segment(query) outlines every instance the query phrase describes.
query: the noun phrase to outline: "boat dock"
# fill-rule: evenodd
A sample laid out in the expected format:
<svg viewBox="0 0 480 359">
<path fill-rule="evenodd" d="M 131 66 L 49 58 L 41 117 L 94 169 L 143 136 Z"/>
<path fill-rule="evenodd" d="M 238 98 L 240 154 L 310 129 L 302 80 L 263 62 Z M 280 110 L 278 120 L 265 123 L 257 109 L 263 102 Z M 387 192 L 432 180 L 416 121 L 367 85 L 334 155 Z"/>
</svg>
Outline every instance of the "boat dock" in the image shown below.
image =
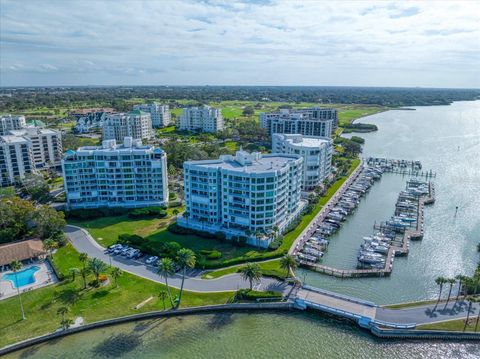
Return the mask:
<svg viewBox="0 0 480 359">
<path fill-rule="evenodd" d="M 386 172 L 417 177 L 433 178 L 436 177 L 436 173 L 431 170 L 422 170 L 422 165 L 420 161 L 408 160 L 394 159 L 382 158 L 370 157 L 365 160 L 367 165 L 376 166 L 380 167 Z"/>
<path fill-rule="evenodd" d="M 299 265 L 310 270 L 340 278 L 373 277 L 383 277 L 391 274 L 395 257 L 408 255 L 410 246 L 410 241 L 415 240 L 422 239 L 424 232 L 424 206 L 435 202 L 435 193 L 434 184 L 430 182 L 428 185 L 428 193 L 418 197 L 418 205 L 416 211 L 416 222 L 414 227 L 398 228 L 398 230 L 402 236 L 399 239 L 397 235 L 392 239 L 391 244 L 386 255 L 385 264 L 382 268 L 339 269 L 318 263 L 315 263 L 303 260 L 298 261 Z M 373 229 L 382 232 L 392 231 L 392 227 L 388 226 L 385 222 L 378 224 L 374 224 Z M 411 185 L 411 181 L 407 181 L 407 189 Z"/>
</svg>

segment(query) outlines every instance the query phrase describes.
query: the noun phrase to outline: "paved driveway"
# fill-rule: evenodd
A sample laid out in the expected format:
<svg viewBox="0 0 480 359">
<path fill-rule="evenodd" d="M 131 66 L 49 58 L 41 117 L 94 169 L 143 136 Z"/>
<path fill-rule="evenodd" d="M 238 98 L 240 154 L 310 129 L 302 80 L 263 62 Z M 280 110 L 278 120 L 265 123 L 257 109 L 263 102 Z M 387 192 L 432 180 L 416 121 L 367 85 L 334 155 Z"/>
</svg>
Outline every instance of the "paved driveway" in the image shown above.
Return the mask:
<svg viewBox="0 0 480 359">
<path fill-rule="evenodd" d="M 164 283 L 164 279 L 156 273 L 156 268 L 152 266 L 147 266 L 143 263 L 131 260 L 121 256 L 113 256 L 103 253 L 105 249 L 98 244 L 86 231 L 78 227 L 67 225 L 65 229 L 66 234 L 77 251 L 86 253 L 92 258 L 97 258 L 108 264 L 121 268 L 122 270 L 159 283 Z M 201 273 L 194 271 L 197 276 L 188 276 L 185 280 L 184 288 L 190 291 L 205 292 L 211 292 L 235 290 L 249 287 L 248 282 L 244 281 L 238 273 L 221 277 L 221 278 L 208 280 L 199 278 Z M 289 291 L 291 287 L 282 282 L 272 278 L 262 277 L 261 282 L 255 286 L 255 290 L 273 290 L 285 292 Z M 181 276 L 177 274 L 173 277 L 169 279 L 169 285 L 179 288 L 181 284 Z"/>
</svg>

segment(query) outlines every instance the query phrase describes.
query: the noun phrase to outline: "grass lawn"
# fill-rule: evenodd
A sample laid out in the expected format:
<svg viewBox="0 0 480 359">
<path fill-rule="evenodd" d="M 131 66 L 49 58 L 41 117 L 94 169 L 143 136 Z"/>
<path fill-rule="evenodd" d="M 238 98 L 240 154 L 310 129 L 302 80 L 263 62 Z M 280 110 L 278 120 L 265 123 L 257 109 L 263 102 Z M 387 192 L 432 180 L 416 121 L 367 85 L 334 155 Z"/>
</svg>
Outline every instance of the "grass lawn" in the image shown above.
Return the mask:
<svg viewBox="0 0 480 359">
<path fill-rule="evenodd" d="M 393 304 L 389 305 L 385 305 L 384 307 L 390 309 L 400 309 L 414 307 L 430 304 L 434 304 L 438 301 L 436 300 L 427 300 L 423 301 L 412 302 Z M 445 301 L 441 301 L 439 304 L 440 308 L 442 304 L 446 302 Z"/>
<path fill-rule="evenodd" d="M 118 288 L 113 283 L 104 287 L 82 290 L 83 284 L 82 278 L 78 276 L 73 283 L 70 278 L 58 284 L 27 292 L 22 294 L 26 318 L 25 322 L 21 320 L 18 298 L 14 297 L 0 301 L 0 347 L 35 336 L 41 335 L 55 330 L 60 327 L 61 318 L 57 313 L 58 308 L 65 306 L 69 308 L 69 312 L 65 317 L 73 319 L 81 315 L 87 323 L 110 318 L 143 312 L 163 309 L 162 301 L 157 297 L 160 291 L 165 290 L 165 286 L 124 272 L 118 280 Z M 181 307 L 197 306 L 212 304 L 222 304 L 232 300 L 235 292 L 207 293 L 183 292 Z M 68 270 L 73 267 L 80 268 L 82 265 L 78 259 L 78 253 L 70 244 L 54 253 L 54 262 L 61 272 L 68 276 Z M 138 310 L 133 307 L 152 296 L 154 298 Z M 176 296 L 178 291 L 172 288 L 172 296 Z M 166 303 L 169 309 L 167 298 Z M 89 280 L 93 279 L 92 275 Z"/>
<path fill-rule="evenodd" d="M 463 331 L 465 324 L 465 319 L 452 320 L 428 324 L 420 325 L 417 326 L 416 329 L 421 330 L 434 330 L 457 331 Z M 471 332 L 475 331 L 475 326 L 477 318 L 476 314 L 469 317 L 469 322 L 465 330 Z M 477 331 L 480 327 L 480 322 L 477 329 Z"/>
<path fill-rule="evenodd" d="M 229 242 L 221 242 L 213 238 L 204 238 L 193 235 L 180 235 L 172 233 L 167 230 L 168 225 L 175 220 L 174 216 L 170 213 L 174 210 L 168 208 L 169 216 L 161 219 L 157 218 L 147 219 L 130 219 L 127 215 L 107 217 L 102 217 L 92 220 L 81 221 L 79 220 L 69 220 L 68 223 L 87 229 L 94 239 L 103 247 L 107 247 L 117 242 L 119 234 L 137 234 L 149 241 L 155 246 L 161 247 L 161 244 L 168 242 L 177 242 L 183 247 L 189 248 L 196 252 L 202 249 L 212 250 L 213 249 L 220 251 L 223 256 L 218 260 L 209 260 L 208 263 L 215 264 L 227 260 L 243 256 L 254 256 L 261 255 L 267 251 L 250 247 L 235 247 Z"/>
<path fill-rule="evenodd" d="M 263 275 L 273 277 L 280 279 L 285 279 L 287 274 L 285 270 L 281 268 L 280 263 L 280 259 L 277 259 L 258 263 L 261 269 Z M 203 279 L 212 279 L 221 277 L 225 275 L 241 272 L 240 271 L 245 265 L 240 265 L 218 270 L 212 271 L 207 273 L 202 276 Z"/>
</svg>

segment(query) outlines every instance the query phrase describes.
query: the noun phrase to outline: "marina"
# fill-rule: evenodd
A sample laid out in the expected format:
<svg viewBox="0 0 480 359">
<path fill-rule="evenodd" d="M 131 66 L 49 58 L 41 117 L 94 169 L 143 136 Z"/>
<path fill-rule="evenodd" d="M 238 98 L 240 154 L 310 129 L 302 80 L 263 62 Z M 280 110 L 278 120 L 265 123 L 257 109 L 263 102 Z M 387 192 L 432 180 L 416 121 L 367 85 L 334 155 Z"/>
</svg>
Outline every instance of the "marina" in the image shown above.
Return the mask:
<svg viewBox="0 0 480 359">
<path fill-rule="evenodd" d="M 435 191 L 433 182 L 423 181 L 417 178 L 412 178 L 407 181 L 405 190 L 399 194 L 395 208 L 394 214 L 390 219 L 373 225 L 374 232 L 372 236 L 365 236 L 358 252 L 356 269 L 341 269 L 326 265 L 321 263 L 330 242 L 327 238 L 339 230 L 349 214 L 354 212 L 362 197 L 366 195 L 376 180 L 380 180 L 384 172 L 396 167 L 403 167 L 410 166 L 414 170 L 423 168 L 420 161 L 395 160 L 368 158 L 366 163 L 362 162 L 360 170 L 352 175 L 349 184 L 340 190 L 336 197 L 325 206 L 306 233 L 302 233 L 293 253 L 301 267 L 331 276 L 344 278 L 380 276 L 389 276 L 393 269 L 393 264 L 395 256 L 403 256 L 409 254 L 410 240 L 422 239 L 424 231 L 424 206 L 435 202 Z"/>
</svg>

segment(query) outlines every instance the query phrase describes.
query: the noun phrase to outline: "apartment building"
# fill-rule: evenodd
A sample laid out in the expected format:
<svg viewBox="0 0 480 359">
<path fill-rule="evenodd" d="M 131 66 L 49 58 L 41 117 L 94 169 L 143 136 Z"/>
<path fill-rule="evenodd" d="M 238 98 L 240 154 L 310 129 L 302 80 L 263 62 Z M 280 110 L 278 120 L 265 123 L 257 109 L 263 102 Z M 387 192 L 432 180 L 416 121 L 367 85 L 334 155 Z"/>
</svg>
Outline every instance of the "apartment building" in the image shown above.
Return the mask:
<svg viewBox="0 0 480 359">
<path fill-rule="evenodd" d="M 35 171 L 35 166 L 31 141 L 27 138 L 19 136 L 5 135 L 0 137 L 0 186 L 13 185 L 17 178 L 23 178 L 27 173 L 31 173 Z"/>
<path fill-rule="evenodd" d="M 222 232 L 230 239 L 234 237 L 245 237 L 249 244 L 265 248 L 277 236 L 299 215 L 305 204 L 301 199 L 302 169 L 303 160 L 301 156 L 292 154 L 273 154 L 263 155 L 257 152 L 250 153 L 243 151 L 237 151 L 236 155 L 223 155 L 217 160 L 190 161 L 184 162 L 184 175 L 186 212 L 178 221 L 179 225 L 186 227 L 213 233 Z"/>
<path fill-rule="evenodd" d="M 77 151 L 70 150 L 66 151 L 62 164 L 68 209 L 86 208 L 113 207 L 129 207 L 127 208 L 168 205 L 167 155 L 162 149 L 143 145 L 139 139 L 135 140 L 130 137 L 126 137 L 122 145 L 117 145 L 116 140 L 104 140 L 101 146 L 92 146 L 80 147 Z"/>
<path fill-rule="evenodd" d="M 26 123 L 25 116 L 6 115 L 2 115 L 1 117 L 0 115 L 0 136 L 4 135 L 8 135 L 10 130 L 19 130 L 25 127 L 26 127 Z"/>
<path fill-rule="evenodd" d="M 158 103 L 154 102 L 149 104 L 141 104 L 133 106 L 133 110 L 139 110 L 145 112 L 150 113 L 151 117 L 152 125 L 153 128 L 160 128 L 165 127 L 169 125 L 171 121 L 171 115 L 170 110 L 168 105 L 162 105 Z"/>
<path fill-rule="evenodd" d="M 315 107 L 316 108 L 298 109 L 281 109 L 276 112 L 260 114 L 260 121 L 261 127 L 266 129 L 271 134 L 277 133 L 294 134 L 301 134 L 306 136 L 327 137 L 331 137 L 333 131 L 337 125 L 337 113 L 336 109 Z"/>
<path fill-rule="evenodd" d="M 27 138 L 31 141 L 34 160 L 36 168 L 41 168 L 53 165 L 55 166 L 60 165 L 63 155 L 61 139 L 61 133 L 58 131 L 36 127 L 29 126 L 20 130 L 13 130 L 9 131 L 9 134 L 14 136 Z"/>
<path fill-rule="evenodd" d="M 279 153 L 302 155 L 303 161 L 303 178 L 302 191 L 310 191 L 322 183 L 328 176 L 331 172 L 331 166 L 333 150 L 333 141 L 329 138 L 323 137 L 304 136 L 299 134 L 272 134 L 272 152 Z"/>
<path fill-rule="evenodd" d="M 199 107 L 192 107 L 184 108 L 181 115 L 179 117 L 177 123 L 177 129 L 182 130 L 197 132 L 216 132 L 222 130 L 224 127 L 223 118 L 220 109 L 214 108 L 206 105 Z"/>
<path fill-rule="evenodd" d="M 142 140 L 146 139 L 150 139 L 153 133 L 152 127 L 151 114 L 138 110 L 134 110 L 128 113 L 115 113 L 107 115 L 103 126 L 103 139 L 106 140 L 114 139 L 118 142 L 121 143 L 125 137 L 131 137 L 134 139 L 138 139 Z"/>
</svg>

